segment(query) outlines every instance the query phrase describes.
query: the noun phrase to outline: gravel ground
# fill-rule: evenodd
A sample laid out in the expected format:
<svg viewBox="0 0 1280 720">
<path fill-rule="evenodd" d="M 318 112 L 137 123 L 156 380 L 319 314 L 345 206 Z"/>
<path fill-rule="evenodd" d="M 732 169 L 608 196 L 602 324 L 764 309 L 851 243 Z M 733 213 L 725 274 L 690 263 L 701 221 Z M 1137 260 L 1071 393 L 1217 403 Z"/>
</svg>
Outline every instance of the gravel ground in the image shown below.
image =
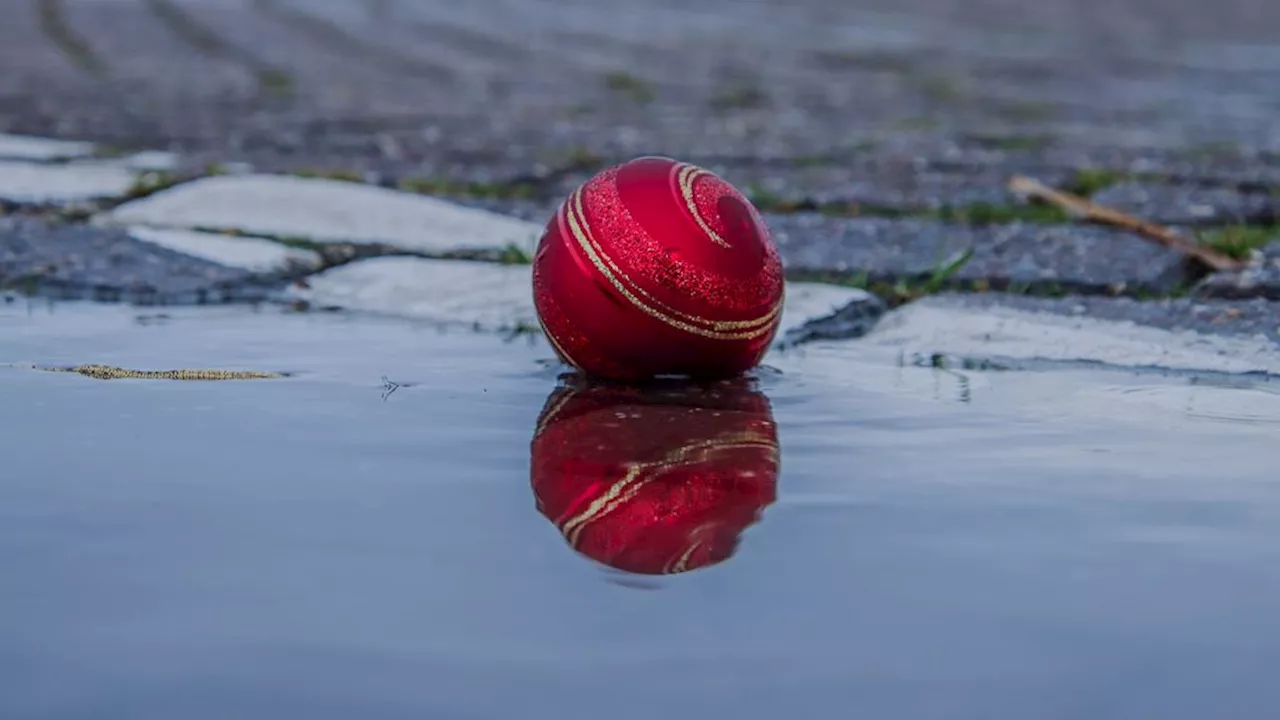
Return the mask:
<svg viewBox="0 0 1280 720">
<path fill-rule="evenodd" d="M 1228 187 L 1202 187 L 1171 184 L 1124 182 L 1107 188 L 1093 196 L 1094 201 L 1163 224 L 1191 226 L 1195 225 L 1272 224 L 1280 223 L 1280 194 L 1272 189 L 1256 192 L 1244 192 Z"/>
<path fill-rule="evenodd" d="M 968 250 L 973 256 L 950 277 L 954 281 L 1000 288 L 1019 285 L 1034 290 L 1059 292 L 1069 290 L 1101 294 L 1125 292 L 1167 293 L 1187 282 L 1188 272 L 1179 255 L 1129 234 L 1097 227 L 1049 226 L 1017 223 L 975 227 L 927 220 L 891 220 L 876 218 L 834 218 L 812 214 L 767 216 L 788 270 L 888 282 L 929 277 Z"/>
</svg>

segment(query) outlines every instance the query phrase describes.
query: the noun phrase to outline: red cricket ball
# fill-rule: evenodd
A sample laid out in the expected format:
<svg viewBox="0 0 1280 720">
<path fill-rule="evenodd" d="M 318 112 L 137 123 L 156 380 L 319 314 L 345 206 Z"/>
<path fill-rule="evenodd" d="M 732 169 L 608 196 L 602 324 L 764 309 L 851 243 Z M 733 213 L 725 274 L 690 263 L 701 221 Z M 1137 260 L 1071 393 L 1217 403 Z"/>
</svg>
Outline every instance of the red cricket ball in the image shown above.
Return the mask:
<svg viewBox="0 0 1280 720">
<path fill-rule="evenodd" d="M 779 458 L 777 431 L 767 399 L 740 378 L 707 386 L 659 388 L 594 383 L 586 380 L 553 391 L 542 412 L 531 445 L 531 479 L 538 510 L 558 528 L 573 550 L 600 563 L 631 573 L 653 575 L 684 572 L 726 561 L 736 550 L 741 536 L 775 500 Z"/>
<path fill-rule="evenodd" d="M 745 196 L 711 171 L 663 157 L 642 157 L 600 172 L 578 187 L 564 202 L 546 227 L 533 262 L 533 296 L 540 323 L 560 359 L 588 374 L 618 380 L 642 380 L 665 374 L 710 379 L 735 376 L 757 365 L 767 351 L 780 322 L 784 290 L 783 268 L 778 251 L 760 214 Z"/>
</svg>

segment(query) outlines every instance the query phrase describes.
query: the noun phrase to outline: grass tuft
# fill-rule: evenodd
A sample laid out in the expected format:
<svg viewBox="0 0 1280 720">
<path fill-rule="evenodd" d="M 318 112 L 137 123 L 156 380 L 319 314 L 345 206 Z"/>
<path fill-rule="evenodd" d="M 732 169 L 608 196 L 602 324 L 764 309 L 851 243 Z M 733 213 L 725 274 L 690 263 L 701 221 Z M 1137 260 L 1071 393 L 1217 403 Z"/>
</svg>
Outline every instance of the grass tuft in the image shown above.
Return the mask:
<svg viewBox="0 0 1280 720">
<path fill-rule="evenodd" d="M 604 78 L 606 87 L 610 90 L 625 96 L 639 104 L 647 104 L 653 101 L 656 95 L 650 84 L 641 78 L 624 71 L 607 72 Z"/>
<path fill-rule="evenodd" d="M 1248 226 L 1240 225 L 1197 232 L 1197 239 L 1200 244 L 1237 260 L 1247 260 L 1253 251 L 1264 247 L 1275 241 L 1280 241 L 1280 226 Z"/>
</svg>

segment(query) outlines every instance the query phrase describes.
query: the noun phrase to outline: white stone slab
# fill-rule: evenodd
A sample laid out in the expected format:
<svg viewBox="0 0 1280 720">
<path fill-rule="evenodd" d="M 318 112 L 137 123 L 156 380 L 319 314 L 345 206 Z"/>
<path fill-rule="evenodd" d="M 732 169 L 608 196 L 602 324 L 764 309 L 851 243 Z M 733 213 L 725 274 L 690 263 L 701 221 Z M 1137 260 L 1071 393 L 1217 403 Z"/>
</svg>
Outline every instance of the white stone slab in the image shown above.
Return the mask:
<svg viewBox="0 0 1280 720">
<path fill-rule="evenodd" d="M 297 297 L 322 305 L 336 305 L 347 309 L 408 317 L 442 324 L 458 324 L 492 330 L 509 330 L 517 328 L 537 328 L 538 322 L 532 299 L 531 266 L 399 257 L 390 257 L 357 261 L 308 278 L 309 289 L 290 290 Z M 857 289 L 814 283 L 789 283 L 778 337 L 812 319 L 826 315 L 850 302 L 867 297 L 865 292 Z"/>
<path fill-rule="evenodd" d="M 948 305 L 944 299 L 927 299 L 888 313 L 860 343 L 898 353 L 928 355 L 936 353 L 965 358 L 1003 358 L 1022 361 L 1079 361 L 1105 363 L 1111 366 L 1228 373 L 1257 372 L 1280 373 L 1280 347 L 1264 338 L 1253 339 L 1213 336 L 1191 331 L 1170 331 L 1124 322 L 1032 312 L 995 307 L 969 308 Z"/>
<path fill-rule="evenodd" d="M 801 282 L 789 282 L 786 287 L 786 296 L 783 315 L 777 336 L 780 340 L 789 332 L 812 320 L 827 316 L 857 300 L 870 300 L 872 296 L 866 291 L 854 288 L 823 283 Z"/>
<path fill-rule="evenodd" d="M 19 203 L 44 204 L 58 204 L 124 196 L 132 187 L 135 180 L 135 173 L 122 164 L 102 162 L 77 162 L 65 164 L 46 164 L 0 160 L 0 200 Z"/>
<path fill-rule="evenodd" d="M 46 162 L 88 157 L 94 152 L 94 145 L 88 142 L 68 141 L 31 136 L 0 133 L 0 159 Z"/>
<path fill-rule="evenodd" d="M 164 151 L 142 151 L 121 159 L 121 163 L 132 170 L 163 172 L 177 169 L 180 159 L 176 153 Z"/>
<path fill-rule="evenodd" d="M 536 328 L 538 321 L 532 300 L 531 267 L 526 265 L 504 265 L 493 263 L 399 257 L 385 257 L 356 261 L 307 278 L 308 288 L 291 288 L 291 296 L 320 305 L 340 306 L 344 309 L 404 317 L 444 325 L 458 325 L 493 331 Z"/>
<path fill-rule="evenodd" d="M 195 180 L 121 206 L 98 219 L 102 222 L 175 228 L 233 229 L 256 235 L 305 238 L 317 242 L 384 243 L 407 250 L 431 254 L 462 250 L 499 249 L 514 244 L 531 250 L 542 230 L 540 225 L 434 198 L 373 186 L 326 179 L 256 174 L 245 176 L 220 176 Z"/>
<path fill-rule="evenodd" d="M 130 227 L 128 231 L 133 238 L 192 256 L 208 260 L 229 267 L 244 269 L 257 273 L 271 273 L 295 270 L 312 270 L 320 267 L 322 260 L 318 253 L 259 238 L 237 237 L 214 233 L 182 230 Z"/>
</svg>

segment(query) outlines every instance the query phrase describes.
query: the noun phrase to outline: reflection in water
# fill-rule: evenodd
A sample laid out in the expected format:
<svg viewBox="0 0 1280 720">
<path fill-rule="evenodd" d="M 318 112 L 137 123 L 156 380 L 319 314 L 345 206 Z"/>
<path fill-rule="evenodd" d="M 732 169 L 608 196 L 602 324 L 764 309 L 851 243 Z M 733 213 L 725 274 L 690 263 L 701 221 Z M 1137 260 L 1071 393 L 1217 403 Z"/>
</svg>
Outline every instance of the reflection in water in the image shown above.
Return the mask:
<svg viewBox="0 0 1280 720">
<path fill-rule="evenodd" d="M 777 432 L 768 400 L 747 378 L 711 384 L 665 384 L 642 387 L 608 384 L 575 378 L 553 392 L 542 411 L 532 443 L 531 474 L 538 510 L 555 524 L 575 551 L 617 570 L 649 576 L 685 572 L 723 562 L 735 552 L 742 532 L 759 520 L 762 511 L 775 500 L 779 457 Z"/>
</svg>

